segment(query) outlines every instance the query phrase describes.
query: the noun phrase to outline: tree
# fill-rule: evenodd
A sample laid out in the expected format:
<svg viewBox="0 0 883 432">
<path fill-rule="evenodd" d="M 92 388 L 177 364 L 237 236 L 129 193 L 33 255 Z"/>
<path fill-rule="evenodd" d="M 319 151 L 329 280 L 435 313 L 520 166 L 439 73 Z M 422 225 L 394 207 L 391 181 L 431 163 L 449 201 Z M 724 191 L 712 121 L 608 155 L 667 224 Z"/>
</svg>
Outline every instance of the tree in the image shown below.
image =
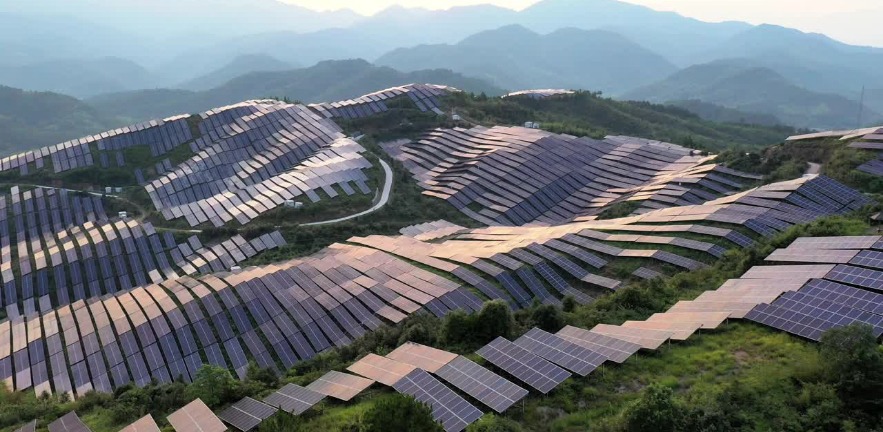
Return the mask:
<svg viewBox="0 0 883 432">
<path fill-rule="evenodd" d="M 670 388 L 657 384 L 653 384 L 646 388 L 641 398 L 628 408 L 625 413 L 626 428 L 627 432 L 673 432 L 682 430 L 681 426 L 685 416 L 685 409 L 674 400 L 673 392 Z"/>
<path fill-rule="evenodd" d="M 201 399 L 204 403 L 210 407 L 216 407 L 229 400 L 235 396 L 236 390 L 238 384 L 227 369 L 212 365 L 204 365 L 198 372 L 196 377 L 188 388 L 188 396 L 192 399 Z"/>
<path fill-rule="evenodd" d="M 506 338 L 510 337 L 514 328 L 514 319 L 508 304 L 502 300 L 493 300 L 495 301 L 486 302 L 477 316 L 474 325 L 474 333 L 478 339 L 475 342 L 484 344 L 496 338 L 501 336 Z"/>
<path fill-rule="evenodd" d="M 565 317 L 560 309 L 553 305 L 542 305 L 535 308 L 532 314 L 532 320 L 537 327 L 549 332 L 556 332 L 566 325 Z"/>
<path fill-rule="evenodd" d="M 446 343 L 450 345 L 465 343 L 469 342 L 473 335 L 473 317 L 462 311 L 458 310 L 450 313 L 446 316 L 442 328 L 442 336 Z"/>
<path fill-rule="evenodd" d="M 883 356 L 870 325 L 853 325 L 832 329 L 823 334 L 820 346 L 824 370 L 829 381 L 834 387 L 846 406 L 872 416 L 877 415 L 883 410 Z"/>
<path fill-rule="evenodd" d="M 429 406 L 418 401 L 412 397 L 397 394 L 387 398 L 381 399 L 365 413 L 362 419 L 362 432 L 414 431 L 429 432 L 441 432 L 445 430 L 432 418 L 432 410 Z"/>
</svg>

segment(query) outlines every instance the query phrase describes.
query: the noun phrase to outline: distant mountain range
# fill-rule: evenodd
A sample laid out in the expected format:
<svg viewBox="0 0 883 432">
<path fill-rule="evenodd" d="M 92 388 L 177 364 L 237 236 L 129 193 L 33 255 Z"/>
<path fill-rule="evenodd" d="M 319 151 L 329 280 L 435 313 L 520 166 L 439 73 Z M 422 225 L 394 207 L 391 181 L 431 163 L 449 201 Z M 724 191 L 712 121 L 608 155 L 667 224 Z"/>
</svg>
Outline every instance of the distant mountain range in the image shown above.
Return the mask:
<svg viewBox="0 0 883 432">
<path fill-rule="evenodd" d="M 375 66 L 364 60 L 345 60 L 341 61 L 325 61 L 309 68 L 272 72 L 255 72 L 240 76 L 220 86 L 204 91 L 196 91 L 161 89 L 108 94 L 90 98 L 85 101 L 104 115 L 136 121 L 185 113 L 193 113 L 250 99 L 274 97 L 281 98 L 285 97 L 307 103 L 343 100 L 356 97 L 377 90 L 416 82 L 450 85 L 466 91 L 491 95 L 501 95 L 505 91 L 482 80 L 468 77 L 446 70 L 427 70 L 404 73 L 387 67 Z"/>
<path fill-rule="evenodd" d="M 561 29 L 546 35 L 540 35 L 521 26 L 509 26 L 476 34 L 455 45 L 427 45 L 399 49 L 379 58 L 376 63 L 405 71 L 410 71 L 428 68 L 448 68 L 464 74 L 484 79 L 498 86 L 509 89 L 545 88 L 602 89 L 616 94 L 660 79 L 677 70 L 675 66 L 662 57 L 616 33 L 597 30 Z"/>
<path fill-rule="evenodd" d="M 152 73 L 141 66 L 129 60 L 116 57 L 52 60 L 20 66 L 0 66 L 0 84 L 30 90 L 48 91 L 66 94 L 81 98 L 105 92 L 116 92 L 155 87 L 159 81 Z"/>
<path fill-rule="evenodd" d="M 81 97 L 140 90 L 140 94 L 186 94 L 173 90 L 208 91 L 242 75 L 258 72 L 274 72 L 324 61 L 362 58 L 406 71 L 443 68 L 511 90 L 535 87 L 571 87 L 603 92 L 616 97 L 639 96 L 653 101 L 676 102 L 686 97 L 695 102 L 712 103 L 736 110 L 762 108 L 758 113 L 773 115 L 790 124 L 814 127 L 854 127 L 857 116 L 847 102 L 831 98 L 836 94 L 857 104 L 863 87 L 867 88 L 865 104 L 872 115 L 883 111 L 883 84 L 883 49 L 851 46 L 824 36 L 770 25 L 755 26 L 738 22 L 709 23 L 616 0 L 544 0 L 519 12 L 486 4 L 439 11 L 393 7 L 367 18 L 349 11 L 317 12 L 272 0 L 76 0 L 0 1 L 0 84 L 34 90 L 53 90 Z M 825 100 L 808 107 L 794 103 L 782 105 L 781 101 L 752 90 L 753 100 L 698 84 L 684 92 L 662 92 L 668 77 L 681 69 L 723 62 L 775 73 L 765 75 L 764 86 L 780 85 L 799 102 Z M 701 84 L 719 80 L 734 86 L 731 75 L 702 77 Z M 703 68 L 704 73 L 723 72 L 714 68 Z"/>
<path fill-rule="evenodd" d="M 95 109 L 72 97 L 51 93 L 26 92 L 18 89 L 0 86 L 0 150 L 0 154 L 6 155 L 30 149 L 59 143 L 66 140 L 107 130 L 117 125 L 110 120 L 100 115 Z"/>
<path fill-rule="evenodd" d="M 623 95 L 624 99 L 647 100 L 658 103 L 672 101 L 699 100 L 742 111 L 772 115 L 790 125 L 809 128 L 836 128 L 850 125 L 854 126 L 861 108 L 859 102 L 837 95 L 810 91 L 796 85 L 770 68 L 746 66 L 737 61 L 721 61 L 702 65 L 688 67 L 659 82 Z M 883 117 L 878 113 L 867 107 L 863 110 L 868 121 L 879 122 Z"/>
</svg>

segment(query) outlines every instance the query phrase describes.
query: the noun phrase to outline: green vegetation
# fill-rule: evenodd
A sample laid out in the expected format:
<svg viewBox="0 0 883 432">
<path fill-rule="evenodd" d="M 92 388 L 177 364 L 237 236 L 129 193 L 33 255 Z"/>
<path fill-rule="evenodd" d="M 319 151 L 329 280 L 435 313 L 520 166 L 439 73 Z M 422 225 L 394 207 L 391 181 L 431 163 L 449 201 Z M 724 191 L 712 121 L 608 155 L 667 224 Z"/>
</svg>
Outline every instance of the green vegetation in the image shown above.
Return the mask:
<svg viewBox="0 0 883 432">
<path fill-rule="evenodd" d="M 408 396 L 397 395 L 383 400 L 367 410 L 362 420 L 362 432 L 412 431 L 441 432 L 445 430 L 432 418 L 432 408 Z"/>
<path fill-rule="evenodd" d="M 809 161 L 823 165 L 820 173 L 866 193 L 879 194 L 883 193 L 883 178 L 855 170 L 858 166 L 877 157 L 877 152 L 847 147 L 849 143 L 835 139 L 798 141 L 779 144 L 754 152 L 739 149 L 724 151 L 717 161 L 737 170 L 747 170 L 764 175 L 766 183 L 791 179 L 799 177 L 807 170 Z"/>
<path fill-rule="evenodd" d="M 97 113 L 94 109 L 74 98 L 56 93 L 42 92 L 28 92 L 0 85 L 0 155 L 7 155 L 45 146 L 56 144 L 72 139 L 103 131 L 115 126 L 113 122 Z"/>
</svg>

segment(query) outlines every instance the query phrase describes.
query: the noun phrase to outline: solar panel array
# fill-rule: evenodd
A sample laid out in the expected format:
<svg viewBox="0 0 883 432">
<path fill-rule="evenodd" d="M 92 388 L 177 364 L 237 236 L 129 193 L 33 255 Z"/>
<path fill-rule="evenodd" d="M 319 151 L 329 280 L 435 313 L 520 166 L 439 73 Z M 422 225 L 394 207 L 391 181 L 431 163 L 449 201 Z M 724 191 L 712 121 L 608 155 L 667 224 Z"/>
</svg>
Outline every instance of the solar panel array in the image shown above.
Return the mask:
<svg viewBox="0 0 883 432">
<path fill-rule="evenodd" d="M 306 411 L 324 399 L 325 395 L 309 389 L 292 384 L 287 385 L 266 397 L 263 402 L 268 405 L 278 408 L 294 415 L 299 415 Z"/>
<path fill-rule="evenodd" d="M 52 422 L 48 426 L 49 432 L 90 432 L 91 430 L 80 419 L 76 413 L 72 411 Z"/>
<path fill-rule="evenodd" d="M 58 173 L 94 165 L 96 161 L 90 146 L 96 146 L 103 161 L 111 151 L 118 158 L 123 156 L 119 151 L 130 147 L 145 145 L 149 146 L 153 156 L 160 156 L 193 139 L 187 116 L 178 116 L 160 120 L 154 120 L 120 128 L 105 132 L 30 151 L 0 159 L 0 172 L 18 169 L 23 176 L 34 170 L 46 169 L 47 158 L 54 172 Z M 118 166 L 125 165 L 117 161 Z"/>
<path fill-rule="evenodd" d="M 160 432 L 158 425 L 150 414 L 148 414 L 130 425 L 119 431 L 121 432 Z"/>
<path fill-rule="evenodd" d="M 458 432 L 463 430 L 470 424 L 476 421 L 483 415 L 481 411 L 426 372 L 421 369 L 417 368 L 397 382 L 393 386 L 398 392 L 412 396 L 419 401 L 427 404 L 432 408 L 434 418 L 441 423 L 446 432 Z"/>
<path fill-rule="evenodd" d="M 265 403 L 246 397 L 223 410 L 217 414 L 218 418 L 243 432 L 248 432 L 256 428 L 262 422 L 271 416 L 276 413 L 277 409 Z"/>
<path fill-rule="evenodd" d="M 560 223 L 578 216 L 599 214 L 611 205 L 624 200 L 641 202 L 644 211 L 671 206 L 696 205 L 739 190 L 744 184 L 757 181 L 759 177 L 706 163 L 715 157 L 694 156 L 694 151 L 672 144 L 629 137 L 612 136 L 600 141 L 589 138 L 579 138 L 520 127 L 477 127 L 472 129 L 438 129 L 425 134 L 419 141 L 386 143 L 384 149 L 409 169 L 426 195 L 446 200 L 469 217 L 489 225 L 521 225 L 533 222 Z"/>
<path fill-rule="evenodd" d="M 538 100 L 558 96 L 574 94 L 575 92 L 571 90 L 559 89 L 534 89 L 532 90 L 526 90 L 511 92 L 503 96 L 503 98 L 514 97 L 526 97 Z"/>
<path fill-rule="evenodd" d="M 431 111 L 439 115 L 443 114 L 441 107 L 441 98 L 451 93 L 460 91 L 452 87 L 429 84 L 410 84 L 391 88 L 368 94 L 355 99 L 328 103 L 313 104 L 309 106 L 325 118 L 358 119 L 389 111 L 389 102 L 406 95 L 419 110 L 424 112 Z"/>
<path fill-rule="evenodd" d="M 263 251 L 284 245 L 285 241 L 276 231 L 249 242 L 238 236 L 216 245 L 193 248 L 195 237 L 190 242 L 177 244 L 170 232 L 158 232 L 152 223 L 107 216 L 101 197 L 73 192 L 62 189 L 38 188 L 26 190 L 17 186 L 12 188 L 7 196 L 0 196 L 0 255 L 0 277 L 3 285 L 0 291 L 0 306 L 5 308 L 9 317 L 47 311 L 50 307 L 63 305 L 177 277 L 182 274 L 225 270 Z"/>
<path fill-rule="evenodd" d="M 195 155 L 147 184 L 145 188 L 155 207 L 168 220 L 183 218 L 192 226 L 207 224 L 221 226 L 235 220 L 238 224 L 245 224 L 262 214 L 283 205 L 286 200 L 304 199 L 313 202 L 321 200 L 318 190 L 333 198 L 340 194 L 332 187 L 337 185 L 348 195 L 371 192 L 366 183 L 367 175 L 363 172 L 372 165 L 360 154 L 365 151 L 359 144 L 345 137 L 338 126 L 329 120 L 321 118 L 304 106 L 271 101 L 251 101 L 203 112 L 199 126 L 201 136 L 190 144 Z"/>
<path fill-rule="evenodd" d="M 187 405 L 169 415 L 167 419 L 170 425 L 178 432 L 190 432 L 194 431 L 207 432 L 225 432 L 227 429 L 221 421 L 206 405 L 202 400 L 196 399 Z"/>
</svg>

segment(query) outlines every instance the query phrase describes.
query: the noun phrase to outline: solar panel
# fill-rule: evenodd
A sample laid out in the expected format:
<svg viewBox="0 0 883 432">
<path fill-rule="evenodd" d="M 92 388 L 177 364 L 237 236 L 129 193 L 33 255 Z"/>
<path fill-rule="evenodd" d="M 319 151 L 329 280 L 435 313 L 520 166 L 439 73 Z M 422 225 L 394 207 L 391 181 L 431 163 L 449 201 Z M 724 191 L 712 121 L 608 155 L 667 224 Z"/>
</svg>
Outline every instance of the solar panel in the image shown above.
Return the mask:
<svg viewBox="0 0 883 432">
<path fill-rule="evenodd" d="M 435 374 L 449 383 L 499 413 L 503 412 L 515 403 L 527 396 L 528 391 L 504 378 L 462 356 L 458 356 L 439 369 Z"/>
<path fill-rule="evenodd" d="M 71 411 L 60 418 L 50 423 L 48 427 L 49 432 L 92 432 L 80 419 L 75 412 Z"/>
<path fill-rule="evenodd" d="M 586 376 L 603 363 L 606 357 L 594 351 L 537 328 L 533 328 L 515 341 L 518 346 L 582 376 Z"/>
<path fill-rule="evenodd" d="M 476 352 L 480 356 L 491 363 L 515 377 L 545 394 L 552 390 L 559 384 L 571 376 L 569 372 L 499 336 L 498 338 L 486 345 Z"/>
<path fill-rule="evenodd" d="M 425 403 L 431 407 L 434 419 L 442 424 L 446 432 L 458 432 L 463 430 L 482 416 L 482 412 L 426 372 L 421 369 L 414 369 L 393 386 L 398 392 L 412 396 L 419 401 Z"/>
<path fill-rule="evenodd" d="M 37 422 L 36 420 L 33 420 L 20 428 L 15 430 L 14 432 L 36 432 Z"/>
<path fill-rule="evenodd" d="M 390 359 L 373 354 L 369 354 L 364 357 L 347 368 L 351 372 L 356 373 L 365 377 L 389 386 L 391 386 L 403 377 L 415 369 L 415 366 Z"/>
<path fill-rule="evenodd" d="M 191 432 L 195 431 L 206 432 L 225 432 L 227 428 L 215 414 L 200 399 L 196 399 L 182 408 L 174 412 L 167 417 L 169 423 L 177 432 Z"/>
<path fill-rule="evenodd" d="M 158 426 L 151 415 L 148 414 L 130 425 L 122 429 L 120 432 L 161 432 Z"/>
<path fill-rule="evenodd" d="M 246 397 L 223 410 L 217 414 L 218 418 L 243 432 L 248 432 L 255 428 L 262 422 L 277 412 L 276 408 L 248 397 Z"/>
<path fill-rule="evenodd" d="M 641 349 L 639 344 L 634 343 L 612 337 L 590 332 L 590 331 L 571 326 L 567 326 L 555 334 L 559 337 L 603 355 L 609 360 L 621 364 Z"/>
<path fill-rule="evenodd" d="M 309 390 L 345 401 L 348 401 L 372 385 L 375 381 L 368 379 L 335 371 L 330 371 L 318 379 L 307 386 Z"/>
<path fill-rule="evenodd" d="M 434 373 L 447 364 L 458 357 L 456 354 L 412 342 L 407 342 L 385 356 L 397 361 L 409 364 L 427 371 L 427 372 Z"/>
<path fill-rule="evenodd" d="M 273 393 L 264 399 L 264 403 L 278 408 L 295 415 L 299 415 L 306 411 L 321 401 L 326 396 L 310 389 L 293 384 L 287 384 L 287 385 Z"/>
<path fill-rule="evenodd" d="M 594 333 L 623 340 L 637 344 L 646 349 L 656 350 L 673 336 L 673 331 L 652 330 L 650 329 L 630 328 L 603 324 L 599 324 L 590 331 Z"/>
</svg>

